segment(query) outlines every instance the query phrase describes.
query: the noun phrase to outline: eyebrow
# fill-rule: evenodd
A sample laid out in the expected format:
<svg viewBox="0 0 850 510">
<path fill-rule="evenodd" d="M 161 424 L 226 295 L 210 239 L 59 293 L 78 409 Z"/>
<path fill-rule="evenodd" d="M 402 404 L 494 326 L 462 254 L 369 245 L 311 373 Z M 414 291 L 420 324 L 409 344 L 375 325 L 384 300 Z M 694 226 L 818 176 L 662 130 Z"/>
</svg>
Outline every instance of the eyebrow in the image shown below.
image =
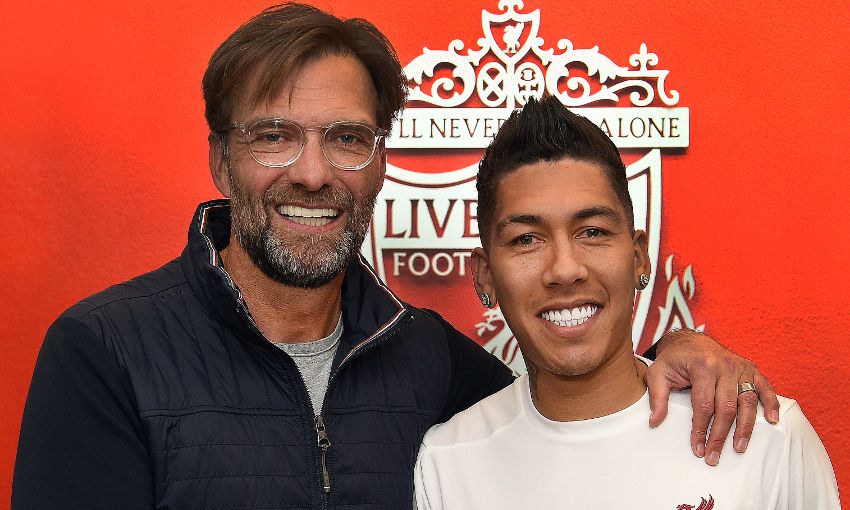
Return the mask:
<svg viewBox="0 0 850 510">
<path fill-rule="evenodd" d="M 622 216 L 615 210 L 607 206 L 601 205 L 582 209 L 574 213 L 572 217 L 572 221 L 581 221 L 596 217 L 608 217 L 610 220 L 618 222 L 622 221 Z M 505 229 L 512 225 L 517 224 L 535 226 L 543 223 L 543 219 L 541 216 L 532 214 L 519 214 L 509 216 L 496 224 L 495 231 L 496 236 L 501 235 Z"/>
<path fill-rule="evenodd" d="M 514 224 L 533 225 L 539 225 L 543 223 L 542 217 L 538 215 L 526 214 L 522 214 L 518 215 L 511 215 L 497 223 L 495 229 L 495 235 L 500 236 L 505 229 Z"/>
<path fill-rule="evenodd" d="M 573 216 L 573 221 L 580 221 L 595 217 L 607 217 L 612 220 L 617 222 L 622 221 L 621 215 L 615 210 L 607 206 L 601 205 L 586 208 L 576 212 Z"/>
</svg>

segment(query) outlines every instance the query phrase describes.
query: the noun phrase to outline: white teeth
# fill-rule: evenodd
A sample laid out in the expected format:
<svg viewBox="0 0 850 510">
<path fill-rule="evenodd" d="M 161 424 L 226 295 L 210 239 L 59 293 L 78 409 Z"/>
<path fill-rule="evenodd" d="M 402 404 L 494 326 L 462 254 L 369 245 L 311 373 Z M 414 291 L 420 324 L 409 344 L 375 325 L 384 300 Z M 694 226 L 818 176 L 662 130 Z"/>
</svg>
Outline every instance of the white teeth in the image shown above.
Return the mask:
<svg viewBox="0 0 850 510">
<path fill-rule="evenodd" d="M 322 226 L 328 224 L 339 215 L 338 209 L 324 208 L 308 208 L 291 205 L 278 206 L 277 211 L 291 221 L 304 225 L 311 226 Z"/>
<path fill-rule="evenodd" d="M 290 205 L 279 206 L 278 210 L 282 215 L 289 216 L 295 216 L 312 218 L 323 217 L 334 217 L 339 214 L 339 210 L 328 208 L 308 208 Z"/>
<path fill-rule="evenodd" d="M 587 305 L 589 306 L 576 307 L 571 310 L 567 309 L 559 310 L 549 310 L 544 312 L 540 315 L 543 319 L 554 323 L 563 327 L 574 327 L 587 321 L 591 316 L 595 314 L 598 309 L 597 305 Z"/>
<path fill-rule="evenodd" d="M 296 223 L 307 226 L 322 226 L 327 224 L 334 220 L 331 218 L 316 218 L 292 216 L 287 218 Z"/>
</svg>

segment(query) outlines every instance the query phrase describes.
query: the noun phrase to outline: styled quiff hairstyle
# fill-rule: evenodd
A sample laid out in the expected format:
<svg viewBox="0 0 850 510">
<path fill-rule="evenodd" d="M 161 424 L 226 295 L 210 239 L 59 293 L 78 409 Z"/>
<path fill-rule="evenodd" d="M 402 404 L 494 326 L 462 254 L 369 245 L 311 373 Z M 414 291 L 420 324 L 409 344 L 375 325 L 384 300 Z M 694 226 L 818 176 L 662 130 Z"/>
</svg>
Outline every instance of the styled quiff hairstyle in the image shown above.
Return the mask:
<svg viewBox="0 0 850 510">
<path fill-rule="evenodd" d="M 539 100 L 531 98 L 522 109 L 512 112 L 486 150 L 480 163 L 477 181 L 479 230 L 483 246 L 487 249 L 495 210 L 498 185 L 505 176 L 521 167 L 545 161 L 552 162 L 569 159 L 597 164 L 605 169 L 609 181 L 625 212 L 629 226 L 633 230 L 634 216 L 625 167 L 617 147 L 601 129 L 584 117 L 571 112 L 554 96 L 548 95 Z"/>
<path fill-rule="evenodd" d="M 302 65 L 313 59 L 328 55 L 353 56 L 361 62 L 369 73 L 377 94 L 376 118 L 379 127 L 388 130 L 406 100 L 406 84 L 398 58 L 388 39 L 369 21 L 359 18 L 343 20 L 309 5 L 294 3 L 288 3 L 270 7 L 253 17 L 230 35 L 212 55 L 202 81 L 206 120 L 211 131 L 216 133 L 233 120 L 231 116 L 238 101 L 247 100 L 254 106 L 272 99 L 293 78 Z"/>
</svg>

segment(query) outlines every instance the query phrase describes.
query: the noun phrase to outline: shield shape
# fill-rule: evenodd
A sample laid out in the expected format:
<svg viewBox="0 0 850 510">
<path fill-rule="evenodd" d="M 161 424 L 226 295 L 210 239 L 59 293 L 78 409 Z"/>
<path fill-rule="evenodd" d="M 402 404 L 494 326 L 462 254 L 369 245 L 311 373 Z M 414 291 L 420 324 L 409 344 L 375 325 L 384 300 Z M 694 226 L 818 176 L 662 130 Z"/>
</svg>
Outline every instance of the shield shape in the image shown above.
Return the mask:
<svg viewBox="0 0 850 510">
<path fill-rule="evenodd" d="M 477 341 L 518 373 L 524 373 L 525 367 L 514 337 L 506 325 L 499 309 L 486 310 L 480 306 L 473 290 L 469 262 L 471 249 L 480 246 L 477 224 L 477 195 L 475 184 L 477 165 L 442 173 L 415 172 L 397 167 L 388 162 L 385 184 L 377 199 L 373 223 L 361 250 L 382 279 L 403 299 L 417 306 L 437 309 L 459 330 Z M 645 230 L 649 238 L 649 254 L 653 269 L 657 267 L 660 243 L 661 199 L 661 158 L 659 149 L 654 149 L 626 168 L 635 215 L 635 228 Z M 632 341 L 636 348 L 641 338 L 649 311 L 656 271 L 652 271 L 651 283 L 644 292 L 637 293 L 633 315 Z"/>
<path fill-rule="evenodd" d="M 515 0 L 504 0 L 499 3 L 499 8 L 506 12 L 495 14 L 486 10 L 482 11 L 482 29 L 487 43 L 481 46 L 489 46 L 493 53 L 502 61 L 512 66 L 522 59 L 528 52 L 537 37 L 540 20 L 540 11 L 536 10 L 529 13 L 517 13 L 515 9 L 522 6 L 522 2 Z"/>
</svg>

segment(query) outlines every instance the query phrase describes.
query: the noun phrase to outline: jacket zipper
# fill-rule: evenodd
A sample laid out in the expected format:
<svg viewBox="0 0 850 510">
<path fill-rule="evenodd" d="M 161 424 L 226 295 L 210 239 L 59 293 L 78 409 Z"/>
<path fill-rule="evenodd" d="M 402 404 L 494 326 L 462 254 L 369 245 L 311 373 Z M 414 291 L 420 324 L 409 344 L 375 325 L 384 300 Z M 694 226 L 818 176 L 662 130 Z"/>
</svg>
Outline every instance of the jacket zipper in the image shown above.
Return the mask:
<svg viewBox="0 0 850 510">
<path fill-rule="evenodd" d="M 322 415 L 317 415 L 315 418 L 315 426 L 317 434 L 317 442 L 321 452 L 321 465 L 322 473 L 321 473 L 323 492 L 327 494 L 331 490 L 329 474 L 327 468 L 327 452 L 331 444 L 327 433 Z"/>
<path fill-rule="evenodd" d="M 331 489 L 329 472 L 327 466 L 327 453 L 331 443 L 324 422 L 323 416 L 319 414 L 314 417 L 315 428 L 317 435 L 317 443 L 320 450 L 321 470 L 321 482 L 323 494 L 327 497 Z M 411 320 L 412 316 L 408 316 L 404 319 L 399 321 L 388 330 L 357 345 L 345 356 L 335 372 L 331 373 L 322 406 L 323 410 L 327 395 L 335 375 L 350 358 L 393 336 Z M 239 291 L 237 302 L 242 313 L 256 333 L 261 338 L 265 338 L 248 310 L 241 293 Z M 300 372 L 296 369 L 306 393 L 306 384 L 301 376 Z M 324 498 L 322 507 L 325 508 L 328 499 Z M 232 282 L 227 274 L 228 280 Z"/>
<path fill-rule="evenodd" d="M 327 454 L 331 444 L 322 414 L 317 414 L 314 420 L 317 437 L 317 443 L 320 450 L 321 468 L 321 483 L 324 495 L 330 494 L 331 489 L 330 478 L 327 466 Z M 405 324 L 411 319 L 407 318 L 395 327 L 392 332 L 382 337 L 373 338 L 369 341 L 361 343 L 357 346 L 347 355 L 334 372 L 330 375 L 322 406 L 322 411 L 335 376 L 355 351 L 360 352 L 382 341 L 391 337 Z"/>
<path fill-rule="evenodd" d="M 324 422 L 324 417 L 320 414 L 314 417 L 314 423 L 317 436 L 317 443 L 320 450 L 321 474 L 321 482 L 323 493 L 326 497 L 331 490 L 329 473 L 327 467 L 327 452 L 331 444 Z M 267 341 L 256 324 L 243 301 L 240 293 L 239 299 L 240 309 L 250 325 L 260 337 Z M 306 388 L 306 383 L 297 367 L 296 372 L 308 402 L 310 401 L 309 394 Z M 323 497 L 322 508 L 326 507 L 326 498 Z"/>
</svg>

